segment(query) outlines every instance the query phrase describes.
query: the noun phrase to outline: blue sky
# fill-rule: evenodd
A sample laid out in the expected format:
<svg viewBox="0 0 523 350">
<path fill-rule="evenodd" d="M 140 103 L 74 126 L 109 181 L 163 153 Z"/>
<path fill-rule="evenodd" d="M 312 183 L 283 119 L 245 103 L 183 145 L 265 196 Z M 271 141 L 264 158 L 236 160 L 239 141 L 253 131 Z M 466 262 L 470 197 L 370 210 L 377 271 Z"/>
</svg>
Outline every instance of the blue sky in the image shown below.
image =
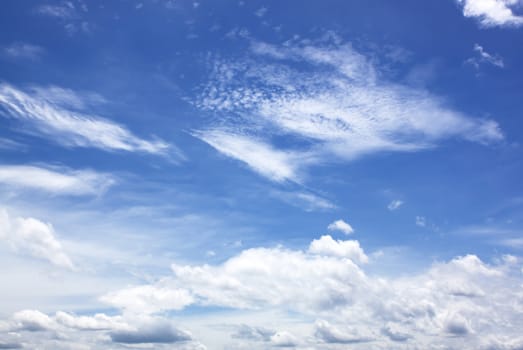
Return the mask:
<svg viewBox="0 0 523 350">
<path fill-rule="evenodd" d="M 522 134 L 523 52 L 520 43 L 523 25 L 523 4 L 520 0 L 371 1 L 105 1 L 3 1 L 0 18 L 0 263 L 3 273 L 0 294 L 0 348 L 78 349 L 129 348 L 180 349 L 467 349 L 519 349 L 523 344 L 522 258 L 523 242 Z"/>
</svg>

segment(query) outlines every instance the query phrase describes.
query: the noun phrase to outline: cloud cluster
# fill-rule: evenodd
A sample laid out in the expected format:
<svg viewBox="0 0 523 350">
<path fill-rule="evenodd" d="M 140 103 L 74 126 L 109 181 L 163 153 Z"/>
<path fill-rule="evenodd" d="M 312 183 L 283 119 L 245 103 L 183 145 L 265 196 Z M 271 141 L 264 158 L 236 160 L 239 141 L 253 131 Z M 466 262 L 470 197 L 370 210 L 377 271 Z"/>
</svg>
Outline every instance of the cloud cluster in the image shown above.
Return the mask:
<svg viewBox="0 0 523 350">
<path fill-rule="evenodd" d="M 200 95 L 194 103 L 200 109 L 214 112 L 220 117 L 216 125 L 194 132 L 196 136 L 226 156 L 239 160 L 261 175 L 277 182 L 289 181 L 304 182 L 307 167 L 335 161 L 349 161 L 368 154 L 379 152 L 411 152 L 433 147 L 443 139 L 458 138 L 485 144 L 500 140 L 504 138 L 496 122 L 473 118 L 451 108 L 443 99 L 424 90 L 393 83 L 384 78 L 379 68 L 366 56 L 347 44 L 336 40 L 316 42 L 286 42 L 283 46 L 252 41 L 250 56 L 236 59 L 213 58 L 211 78 L 204 86 Z"/>
<path fill-rule="evenodd" d="M 207 307 L 225 307 L 252 311 L 276 309 L 303 315 L 303 320 L 316 319 L 307 328 L 309 333 L 296 338 L 292 330 L 287 334 L 272 330 L 271 324 L 280 324 L 281 320 L 265 320 L 265 327 L 243 325 L 231 334 L 232 339 L 242 339 L 249 342 L 304 348 L 316 348 L 322 344 L 335 347 L 351 343 L 355 348 L 402 349 L 422 348 L 427 349 L 453 348 L 457 346 L 464 349 L 509 349 L 523 323 L 523 295 L 519 292 L 523 282 L 521 260 L 512 256 L 504 256 L 493 264 L 486 264 L 474 255 L 458 257 L 448 262 L 436 263 L 427 270 L 418 274 L 396 278 L 384 278 L 367 274 L 362 266 L 370 261 L 357 241 L 337 241 L 328 235 L 312 241 L 306 251 L 292 250 L 281 247 L 248 249 L 218 265 L 172 265 L 173 275 L 153 284 L 125 289 L 102 299 L 126 310 L 125 301 L 133 308 L 149 300 L 156 290 L 164 296 L 170 291 L 179 296 L 177 305 L 166 299 L 163 310 L 158 302 L 154 302 L 156 313 L 196 305 Z M 119 294 L 127 298 L 114 298 Z"/>
<path fill-rule="evenodd" d="M 195 341 L 190 333 L 175 326 L 169 319 L 158 316 L 111 316 L 101 313 L 90 316 L 81 316 L 71 313 L 59 311 L 53 315 L 49 315 L 36 310 L 27 309 L 17 312 L 0 325 L 3 335 L 15 334 L 23 335 L 19 340 L 17 348 L 43 348 L 47 349 L 56 348 L 64 349 L 69 348 L 125 348 L 130 345 L 146 346 L 154 343 L 156 348 L 162 349 L 166 348 L 204 350 L 204 346 Z"/>
<path fill-rule="evenodd" d="M 69 147 L 89 147 L 101 149 L 107 151 L 116 151 L 139 152 L 164 155 L 175 152 L 174 156 L 180 156 L 174 146 L 158 139 L 154 140 L 145 140 L 135 135 L 125 127 L 116 123 L 98 116 L 81 112 L 94 96 L 90 95 L 86 98 L 70 90 L 53 87 L 49 88 L 35 88 L 29 91 L 23 91 L 13 86 L 6 84 L 0 84 L 0 106 L 6 115 L 27 123 L 30 127 L 26 128 L 27 132 L 50 138 L 53 141 Z"/>
<path fill-rule="evenodd" d="M 472 17 L 478 19 L 481 25 L 485 27 L 518 27 L 523 25 L 523 17 L 514 13 L 514 9 L 521 8 L 522 3 L 521 0 L 456 0 L 463 7 L 463 15 L 466 17 Z"/>
<path fill-rule="evenodd" d="M 0 332 L 18 332 L 24 334 L 23 342 L 35 344 L 50 343 L 51 336 L 32 337 L 32 333 L 53 334 L 59 332 L 86 344 L 171 344 L 177 348 L 196 349 L 213 348 L 214 343 L 203 344 L 190 335 L 196 331 L 203 338 L 207 331 L 214 335 L 208 339 L 224 339 L 223 344 L 235 344 L 243 348 L 260 349 L 288 347 L 303 349 L 341 349 L 349 345 L 356 349 L 477 349 L 486 350 L 517 349 L 523 341 L 519 332 L 523 325 L 522 262 L 515 256 L 503 256 L 488 265 L 473 254 L 457 257 L 447 262 L 434 263 L 430 268 L 415 274 L 387 278 L 365 272 L 365 264 L 372 264 L 375 270 L 379 261 L 371 261 L 356 240 L 335 240 L 328 235 L 312 241 L 306 251 L 281 247 L 247 249 L 221 263 L 197 265 L 172 264 L 172 274 L 152 283 L 117 290 L 101 297 L 102 301 L 120 310 L 120 315 L 95 314 L 78 316 L 63 311 L 50 315 L 33 310 L 25 310 L 0 323 Z M 232 328 L 206 320 L 212 313 L 198 315 L 198 324 L 189 318 L 175 317 L 189 322 L 191 333 L 174 325 L 166 315 L 173 315 L 191 307 L 213 310 L 217 307 L 243 311 L 234 317 L 242 321 Z M 271 310 L 275 310 L 271 317 L 256 317 Z"/>
</svg>

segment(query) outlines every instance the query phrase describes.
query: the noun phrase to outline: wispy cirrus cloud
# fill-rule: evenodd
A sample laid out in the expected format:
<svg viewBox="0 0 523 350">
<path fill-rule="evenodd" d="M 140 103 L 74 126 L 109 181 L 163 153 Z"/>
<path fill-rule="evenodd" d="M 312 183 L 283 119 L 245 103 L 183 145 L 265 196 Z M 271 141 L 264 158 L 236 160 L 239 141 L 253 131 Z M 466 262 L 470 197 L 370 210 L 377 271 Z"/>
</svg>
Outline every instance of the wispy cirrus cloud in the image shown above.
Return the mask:
<svg viewBox="0 0 523 350">
<path fill-rule="evenodd" d="M 29 165 L 0 165 L 0 184 L 12 188 L 38 190 L 58 195 L 98 195 L 104 192 L 117 181 L 112 175 L 97 172 L 90 170 L 73 170 L 63 167 L 48 167 Z"/>
<path fill-rule="evenodd" d="M 36 10 L 37 13 L 46 16 L 58 18 L 63 19 L 71 19 L 76 17 L 77 15 L 75 7 L 72 2 L 65 1 L 57 4 L 45 4 L 37 7 Z"/>
<path fill-rule="evenodd" d="M 475 57 L 471 57 L 464 62 L 473 66 L 478 70 L 481 64 L 489 64 L 499 68 L 504 68 L 504 64 L 503 60 L 499 55 L 495 54 L 491 54 L 484 50 L 482 46 L 478 44 L 474 44 L 474 50 L 476 54 Z"/>
<path fill-rule="evenodd" d="M 462 6 L 464 16 L 476 18 L 483 27 L 518 27 L 523 25 L 523 16 L 514 13 L 514 10 L 522 5 L 521 0 L 457 0 L 458 4 Z"/>
<path fill-rule="evenodd" d="M 390 211 L 394 211 L 400 208 L 404 203 L 402 200 L 393 200 L 388 204 L 387 209 Z"/>
<path fill-rule="evenodd" d="M 122 125 L 88 112 L 83 112 L 89 103 L 100 97 L 94 94 L 88 94 L 85 98 L 71 90 L 54 87 L 46 88 L 38 87 L 25 91 L 7 84 L 0 84 L 0 107 L 5 111 L 4 115 L 18 119 L 29 124 L 32 128 L 27 128 L 27 132 L 49 138 L 67 147 L 85 147 L 96 148 L 106 151 L 121 151 L 147 153 L 167 156 L 171 156 L 175 159 L 179 160 L 183 157 L 180 152 L 175 146 L 160 139 L 147 140 L 139 137 Z"/>
<path fill-rule="evenodd" d="M 22 59 L 37 60 L 45 53 L 45 49 L 39 46 L 28 43 L 17 42 L 3 48 L 2 51 L 4 55 L 10 58 L 17 59 Z"/>
<path fill-rule="evenodd" d="M 381 152 L 412 152 L 434 147 L 443 140 L 455 138 L 486 144 L 502 140 L 503 136 L 496 121 L 473 118 L 450 107 L 444 99 L 423 89 L 401 85 L 387 80 L 370 58 L 338 40 L 316 43 L 288 42 L 283 46 L 252 41 L 250 56 L 236 59 L 217 59 L 212 62 L 212 76 L 195 103 L 198 108 L 220 114 L 221 120 L 217 127 L 198 131 L 195 135 L 222 153 L 246 163 L 259 174 L 275 181 L 289 180 L 299 182 L 307 167 L 330 162 L 350 161 L 366 155 Z M 258 147 L 241 147 L 250 142 L 255 143 Z M 258 156 L 260 148 L 264 150 L 265 157 Z M 290 140 L 294 141 L 293 148 L 289 148 Z M 215 137 L 218 128 L 221 136 Z M 284 135 L 287 142 L 280 141 Z"/>
</svg>

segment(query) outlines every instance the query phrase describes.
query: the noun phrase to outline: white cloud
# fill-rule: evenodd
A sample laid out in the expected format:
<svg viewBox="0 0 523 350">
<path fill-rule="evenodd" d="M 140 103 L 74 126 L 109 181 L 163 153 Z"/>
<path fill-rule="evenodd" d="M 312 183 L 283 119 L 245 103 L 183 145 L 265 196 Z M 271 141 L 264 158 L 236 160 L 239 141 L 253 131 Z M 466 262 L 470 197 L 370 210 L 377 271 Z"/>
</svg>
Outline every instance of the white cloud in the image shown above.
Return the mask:
<svg viewBox="0 0 523 350">
<path fill-rule="evenodd" d="M 54 17 L 62 19 L 71 19 L 77 16 L 76 11 L 74 5 L 70 2 L 64 2 L 59 5 L 43 5 L 39 6 L 36 10 L 39 14 L 51 17 Z"/>
<path fill-rule="evenodd" d="M 308 212 L 319 211 L 329 211 L 335 209 L 336 205 L 327 199 L 324 198 L 310 192 L 298 191 L 290 192 L 278 191 L 274 191 L 270 193 L 275 197 L 289 204 L 303 209 Z"/>
<path fill-rule="evenodd" d="M 270 342 L 272 346 L 279 347 L 295 347 L 299 345 L 299 341 L 298 338 L 289 332 L 285 331 L 279 331 L 270 337 Z"/>
<path fill-rule="evenodd" d="M 50 317 L 43 313 L 37 310 L 23 310 L 14 314 L 12 318 L 13 324 L 14 322 L 13 328 L 16 330 L 38 331 L 54 329 L 55 325 L 54 322 Z"/>
<path fill-rule="evenodd" d="M 465 62 L 472 65 L 478 70 L 481 63 L 487 63 L 495 66 L 500 68 L 504 68 L 504 63 L 502 58 L 498 55 L 492 55 L 485 51 L 483 47 L 478 44 L 474 44 L 474 50 L 476 53 L 476 57 L 469 58 Z"/>
<path fill-rule="evenodd" d="M 159 139 L 150 141 L 139 138 L 123 126 L 95 115 L 86 114 L 77 110 L 85 106 L 89 102 L 73 91 L 59 88 L 36 88 L 29 92 L 25 92 L 7 84 L 0 84 L 0 104 L 9 116 L 19 119 L 30 124 L 32 128 L 27 128 L 27 132 L 36 133 L 50 138 L 54 141 L 70 147 L 91 147 L 109 151 L 117 151 L 140 152 L 166 155 L 171 151 L 176 156 L 181 157 L 176 148 Z M 92 99 L 92 94 L 86 96 Z"/>
<path fill-rule="evenodd" d="M 335 221 L 328 225 L 328 230 L 333 231 L 339 231 L 347 235 L 351 234 L 355 231 L 354 230 L 351 225 L 346 222 L 340 219 Z"/>
<path fill-rule="evenodd" d="M 415 220 L 415 224 L 420 227 L 426 227 L 427 224 L 426 219 L 424 216 L 416 216 Z"/>
<path fill-rule="evenodd" d="M 22 218 L 24 217 L 11 218 L 5 209 L 0 209 L 0 239 L 6 242 L 14 251 L 30 255 L 30 256 L 48 261 L 57 266 L 69 269 L 74 269 L 74 265 L 69 257 L 63 250 L 62 244 L 57 239 L 52 225 L 43 222 L 33 218 Z"/>
<path fill-rule="evenodd" d="M 156 343 L 155 348 L 165 348 L 160 344 L 171 344 L 169 348 L 189 350 L 206 350 L 204 346 L 193 339 L 192 335 L 188 332 L 175 327 L 172 321 L 164 317 L 156 316 L 138 316 L 134 315 L 116 316 L 111 316 L 101 313 L 90 316 L 79 316 L 61 311 L 56 312 L 54 316 L 46 314 L 37 310 L 31 310 L 27 309 L 14 313 L 10 319 L 4 324 L 5 328 L 1 330 L 2 338 L 14 334 L 18 335 L 17 341 L 24 343 L 24 348 L 44 348 L 77 349 L 114 347 L 118 344 L 133 344 L 145 346 Z M 74 343 L 68 343 L 74 339 Z M 38 334 L 33 336 L 34 331 Z"/>
<path fill-rule="evenodd" d="M 334 240 L 330 235 L 323 235 L 320 239 L 314 240 L 311 243 L 308 251 L 313 254 L 317 254 L 327 256 L 333 256 L 350 259 L 359 264 L 366 263 L 368 262 L 368 258 L 361 247 L 358 241 L 354 240 Z"/>
<path fill-rule="evenodd" d="M 329 343 L 349 344 L 360 343 L 368 342 L 374 340 L 375 336 L 367 332 L 363 333 L 359 330 L 354 328 L 347 327 L 343 327 L 343 329 L 340 329 L 332 325 L 328 322 L 323 320 L 318 320 L 315 325 L 315 336 L 320 342 Z"/>
<path fill-rule="evenodd" d="M 11 58 L 20 59 L 25 59 L 36 60 L 40 58 L 45 52 L 43 48 L 39 46 L 27 43 L 18 42 L 12 44 L 9 46 L 3 48 L 3 53 L 7 56 Z"/>
<path fill-rule="evenodd" d="M 516 349 L 523 341 L 519 333 L 523 322 L 523 308 L 521 260 L 512 256 L 499 259 L 493 264 L 487 264 L 474 255 L 468 255 L 437 263 L 417 273 L 398 277 L 374 276 L 344 256 L 327 252 L 312 252 L 275 247 L 248 249 L 220 263 L 213 265 L 172 265 L 173 274 L 151 284 L 123 289 L 125 297 L 115 306 L 122 309 L 123 315 L 108 316 L 103 314 L 78 316 L 62 312 L 50 316 L 34 311 L 25 311 L 8 320 L 7 327 L 0 327 L 0 332 L 17 330 L 24 335 L 18 340 L 35 348 L 49 348 L 49 337 L 30 338 L 33 331 L 60 333 L 95 348 L 99 341 L 127 344 L 178 344 L 188 349 L 203 348 L 189 333 L 176 327 L 167 318 L 153 315 L 185 307 L 196 306 L 200 309 L 223 307 L 235 309 L 229 313 L 237 326 L 232 334 L 225 323 L 226 311 L 206 313 L 190 314 L 176 313 L 174 319 L 189 321 L 191 333 L 205 336 L 211 348 L 217 341 L 224 348 L 264 349 L 268 346 L 308 349 L 327 348 L 341 348 L 347 344 L 356 349 L 443 349 L 458 348 L 466 350 Z M 84 332 L 99 332 L 105 337 L 85 336 Z"/>
<path fill-rule="evenodd" d="M 403 201 L 399 200 L 394 200 L 390 202 L 387 207 L 388 210 L 393 211 L 399 209 L 404 203 Z"/>
<path fill-rule="evenodd" d="M 73 170 L 66 168 L 46 168 L 37 166 L 23 165 L 0 165 L 0 183 L 10 187 L 25 188 L 35 190 L 39 190 L 61 195 L 97 195 L 106 191 L 109 187 L 115 183 L 115 179 L 110 175 L 96 172 L 89 170 Z"/>
<path fill-rule="evenodd" d="M 208 130 L 194 134 L 220 152 L 228 156 L 239 160 L 245 163 L 253 170 L 270 179 L 278 182 L 282 182 L 288 180 L 299 180 L 298 169 L 301 159 L 301 155 L 288 151 L 281 151 L 274 148 L 268 143 L 251 137 L 224 130 Z"/>
<path fill-rule="evenodd" d="M 129 312 L 142 313 L 152 313 L 166 309 L 173 310 L 181 309 L 194 302 L 194 298 L 185 289 L 175 289 L 160 285 L 154 286 L 147 285 L 131 287 L 108 294 L 101 298 L 102 301 L 116 307 L 121 308 Z"/>
<path fill-rule="evenodd" d="M 496 122 L 470 117 L 451 108 L 443 99 L 422 89 L 399 85 L 383 79 L 378 67 L 373 64 L 371 59 L 355 50 L 351 45 L 339 43 L 339 38 L 332 43 L 304 44 L 289 42 L 282 46 L 253 42 L 250 57 L 242 60 L 217 59 L 212 62 L 213 72 L 209 81 L 195 102 L 197 107 L 219 113 L 221 117 L 220 128 L 235 130 L 233 135 L 223 134 L 214 137 L 213 130 L 195 133 L 201 138 L 226 155 L 241 160 L 262 175 L 276 181 L 284 179 L 300 179 L 303 172 L 310 166 L 339 161 L 348 161 L 377 152 L 411 152 L 429 148 L 446 139 L 457 138 L 487 144 L 501 140 L 503 136 Z M 252 143 L 266 156 L 255 157 L 254 148 L 243 147 Z M 307 70 L 298 70 L 293 62 L 305 63 Z M 277 141 L 283 136 L 288 140 L 285 144 Z M 241 141 L 236 143 L 230 142 L 236 138 Z"/>
<path fill-rule="evenodd" d="M 518 27 L 523 25 L 523 17 L 514 13 L 514 9 L 518 8 L 522 4 L 520 0 L 456 0 L 463 8 L 463 15 L 466 17 L 472 17 L 478 19 L 481 25 L 485 27 Z"/>
<path fill-rule="evenodd" d="M 259 9 L 255 11 L 255 15 L 259 17 L 264 17 L 268 10 L 266 7 L 263 7 L 259 8 Z"/>
</svg>

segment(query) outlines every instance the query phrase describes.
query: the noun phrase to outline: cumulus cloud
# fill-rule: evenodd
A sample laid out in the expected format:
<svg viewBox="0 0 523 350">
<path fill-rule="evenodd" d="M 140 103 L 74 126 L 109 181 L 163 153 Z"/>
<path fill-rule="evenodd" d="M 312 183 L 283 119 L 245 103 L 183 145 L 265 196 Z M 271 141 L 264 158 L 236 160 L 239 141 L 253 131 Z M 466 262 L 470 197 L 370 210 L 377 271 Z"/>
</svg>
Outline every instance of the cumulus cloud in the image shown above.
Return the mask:
<svg viewBox="0 0 523 350">
<path fill-rule="evenodd" d="M 523 17 L 514 13 L 514 10 L 521 6 L 521 0 L 456 0 L 462 7 L 464 16 L 476 18 L 483 27 L 518 27 L 523 25 Z"/>
<path fill-rule="evenodd" d="M 14 314 L 12 318 L 13 323 L 13 327 L 15 330 L 38 331 L 42 331 L 54 329 L 55 327 L 54 321 L 47 315 L 37 310 L 23 310 Z"/>
<path fill-rule="evenodd" d="M 86 101 L 82 96 L 70 90 L 58 88 L 46 88 L 38 87 L 28 91 L 23 91 L 13 86 L 6 84 L 0 84 L 0 106 L 5 110 L 3 114 L 20 120 L 32 126 L 25 131 L 50 138 L 53 141 L 69 147 L 89 147 L 101 149 L 107 151 L 116 151 L 139 152 L 165 155 L 170 154 L 179 158 L 182 156 L 175 147 L 159 139 L 153 140 L 145 140 L 135 135 L 125 127 L 116 123 L 93 114 L 86 113 L 82 111 L 90 101 Z M 90 94 L 86 99 L 93 98 Z"/>
<path fill-rule="evenodd" d="M 129 344 L 160 343 L 170 343 L 183 342 L 192 340 L 191 335 L 174 327 L 170 322 L 162 320 L 147 324 L 136 329 L 111 331 L 110 336 L 113 342 Z"/>
<path fill-rule="evenodd" d="M 354 230 L 351 225 L 346 222 L 340 219 L 335 221 L 328 225 L 328 230 L 333 231 L 339 231 L 347 235 L 351 234 L 355 231 Z"/>
<path fill-rule="evenodd" d="M 111 316 L 101 313 L 90 316 L 80 316 L 58 310 L 55 315 L 49 315 L 37 310 L 23 310 L 13 314 L 11 318 L 6 321 L 4 329 L 0 330 L 2 336 L 16 333 L 26 346 L 33 348 L 72 348 L 70 344 L 62 344 L 61 340 L 66 341 L 70 339 L 75 339 L 75 345 L 83 348 L 115 346 L 107 342 L 126 344 L 141 344 L 146 346 L 152 344 L 159 346 L 163 344 L 182 344 L 181 348 L 176 345 L 175 349 L 206 349 L 203 345 L 194 340 L 191 334 L 174 326 L 172 320 L 159 316 L 130 315 L 122 316 Z M 30 335 L 38 331 L 38 337 Z M 50 334 L 50 338 L 44 334 Z"/>
<path fill-rule="evenodd" d="M 374 340 L 374 335 L 362 333 L 362 331 L 354 328 L 346 327 L 340 329 L 332 325 L 328 322 L 323 320 L 318 320 L 315 325 L 315 337 L 320 341 L 326 343 L 332 343 L 349 344 L 367 342 Z"/>
<path fill-rule="evenodd" d="M 194 103 L 198 108 L 220 114 L 220 125 L 193 133 L 226 156 L 238 159 L 263 176 L 275 181 L 290 180 L 301 182 L 306 169 L 310 166 L 339 161 L 349 161 L 377 152 L 413 152 L 433 147 L 445 139 L 458 138 L 485 144 L 502 140 L 503 136 L 496 122 L 471 117 L 452 108 L 443 99 L 425 90 L 401 85 L 385 80 L 372 60 L 349 45 L 336 40 L 332 42 L 303 43 L 290 41 L 281 46 L 253 41 L 249 57 L 238 59 L 216 58 L 212 63 L 212 76 Z M 281 143 L 282 135 L 289 141 Z"/>
<path fill-rule="evenodd" d="M 270 342 L 272 346 L 279 347 L 295 347 L 299 345 L 299 339 L 291 333 L 286 331 L 279 331 L 270 337 Z"/>
<path fill-rule="evenodd" d="M 291 249 L 280 247 L 247 249 L 220 263 L 195 265 L 172 264 L 172 273 L 155 282 L 112 292 L 100 299 L 121 311 L 120 315 L 77 315 L 60 311 L 51 316 L 35 310 L 22 310 L 0 326 L 0 333 L 20 332 L 22 342 L 43 349 L 50 338 L 31 336 L 43 332 L 66 335 L 94 348 L 100 344 L 154 344 L 159 347 L 163 344 L 183 349 L 204 349 L 204 345 L 195 340 L 191 334 L 211 332 L 207 339 L 218 337 L 225 348 L 241 348 L 264 349 L 268 347 L 290 347 L 308 349 L 353 347 L 357 349 L 454 349 L 517 349 L 523 339 L 519 334 L 523 321 L 523 306 L 521 260 L 513 256 L 505 256 L 489 264 L 474 255 L 466 255 L 440 262 L 416 273 L 392 277 L 377 276 L 365 270 L 367 265 L 352 256 L 359 243 L 355 241 L 337 241 L 325 236 L 311 242 L 307 250 Z M 229 327 L 209 321 L 208 314 L 202 313 L 195 319 L 173 311 L 191 307 L 200 310 L 223 308 L 230 309 L 237 325 L 232 335 Z M 190 333 L 175 326 L 167 315 L 191 321 Z M 225 310 L 214 317 L 222 323 Z M 82 334 L 97 334 L 104 337 L 86 336 Z"/>
<path fill-rule="evenodd" d="M 267 327 L 242 325 L 232 335 L 232 339 L 284 346 L 316 348 L 322 344 L 347 344 L 364 349 L 369 342 L 378 349 L 401 348 L 402 344 L 424 348 L 437 344 L 444 348 L 452 348 L 466 343 L 465 349 L 481 349 L 485 344 L 494 343 L 493 337 L 503 344 L 509 344 L 510 335 L 516 335 L 523 322 L 523 298 L 518 288 L 523 284 L 519 259 L 501 259 L 493 265 L 487 264 L 474 255 L 458 257 L 446 262 L 440 262 L 417 274 L 393 278 L 379 277 L 367 274 L 364 269 L 363 252 L 356 241 L 336 241 L 327 235 L 311 242 L 307 251 L 286 249 L 282 247 L 247 249 L 223 262 L 215 265 L 172 265 L 173 275 L 165 277 L 159 282 L 146 286 L 161 290 L 186 291 L 192 298 L 185 306 L 197 305 L 201 307 L 224 307 L 246 310 L 283 310 L 302 315 L 304 320 L 317 319 L 298 340 L 288 335 L 297 334 L 291 329 L 287 332 L 271 330 L 272 326 L 282 321 L 276 319 L 266 320 Z M 146 312 L 164 312 L 174 308 L 166 302 L 164 308 L 158 306 Z M 131 304 L 135 303 L 130 297 L 126 302 Z M 125 310 L 123 302 L 120 307 Z"/>
<path fill-rule="evenodd" d="M 368 263 L 368 258 L 361 247 L 358 241 L 354 240 L 348 240 L 344 241 L 340 240 L 334 240 L 330 235 L 323 235 L 320 239 L 314 240 L 310 243 L 309 252 L 314 254 L 318 254 L 326 256 L 335 256 L 343 258 L 348 258 L 358 263 Z"/>
<path fill-rule="evenodd" d="M 89 170 L 72 170 L 67 168 L 34 166 L 32 165 L 0 165 L 0 184 L 10 187 L 43 191 L 59 195 L 98 195 L 106 191 L 109 187 L 115 183 L 114 177 L 108 174 L 104 174 Z"/>
<path fill-rule="evenodd" d="M 108 294 L 102 297 L 101 300 L 109 304 L 123 309 L 127 311 L 138 313 L 152 313 L 163 310 L 178 310 L 193 303 L 194 299 L 189 292 L 183 289 L 175 289 L 160 285 L 153 286 L 149 285 L 131 287 Z"/>
<path fill-rule="evenodd" d="M 25 218 L 21 217 L 11 218 L 6 210 L 0 208 L 0 240 L 4 241 L 16 252 L 48 261 L 53 264 L 60 267 L 70 269 L 74 269 L 74 265 L 69 257 L 64 251 L 62 245 L 56 236 L 52 225 L 33 218 Z"/>
</svg>

